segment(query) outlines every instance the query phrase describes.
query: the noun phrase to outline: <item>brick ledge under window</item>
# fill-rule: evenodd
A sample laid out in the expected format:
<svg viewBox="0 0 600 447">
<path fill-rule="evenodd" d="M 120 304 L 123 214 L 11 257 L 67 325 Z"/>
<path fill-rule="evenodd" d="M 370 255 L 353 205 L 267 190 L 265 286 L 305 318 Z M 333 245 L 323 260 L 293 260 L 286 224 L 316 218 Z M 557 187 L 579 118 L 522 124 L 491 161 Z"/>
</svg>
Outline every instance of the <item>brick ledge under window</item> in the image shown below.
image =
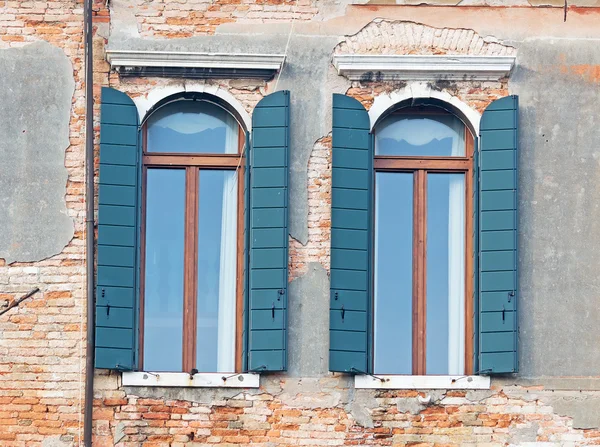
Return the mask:
<svg viewBox="0 0 600 447">
<path fill-rule="evenodd" d="M 242 373 L 238 374 L 214 373 L 195 373 L 191 379 L 189 373 L 180 373 L 168 372 L 164 373 L 144 372 L 123 372 L 122 381 L 122 386 L 140 386 L 163 387 L 190 387 L 195 388 L 210 387 L 214 388 L 218 387 L 227 388 L 258 388 L 260 383 L 260 375 L 256 373 Z"/>
<path fill-rule="evenodd" d="M 490 389 L 490 377 L 474 375 L 470 376 L 421 376 L 399 375 L 378 375 L 374 376 L 366 375 L 355 375 L 355 388 L 360 389 Z"/>
</svg>

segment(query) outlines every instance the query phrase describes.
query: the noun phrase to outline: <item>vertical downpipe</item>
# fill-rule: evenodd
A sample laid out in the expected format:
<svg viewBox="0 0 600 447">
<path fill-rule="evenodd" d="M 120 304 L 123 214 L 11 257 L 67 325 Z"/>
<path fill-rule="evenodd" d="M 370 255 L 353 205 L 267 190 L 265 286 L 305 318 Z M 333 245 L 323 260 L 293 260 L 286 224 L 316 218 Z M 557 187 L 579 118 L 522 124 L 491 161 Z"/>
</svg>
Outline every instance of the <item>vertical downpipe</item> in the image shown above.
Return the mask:
<svg viewBox="0 0 600 447">
<path fill-rule="evenodd" d="M 85 125 L 86 144 L 85 149 L 86 187 L 86 226 L 85 230 L 86 250 L 86 291 L 87 313 L 87 331 L 85 383 L 84 432 L 84 447 L 92 447 L 92 432 L 94 381 L 95 321 L 94 276 L 94 152 L 93 67 L 93 45 L 92 0 L 85 0 L 84 9 L 85 59 L 85 96 L 86 100 Z"/>
</svg>

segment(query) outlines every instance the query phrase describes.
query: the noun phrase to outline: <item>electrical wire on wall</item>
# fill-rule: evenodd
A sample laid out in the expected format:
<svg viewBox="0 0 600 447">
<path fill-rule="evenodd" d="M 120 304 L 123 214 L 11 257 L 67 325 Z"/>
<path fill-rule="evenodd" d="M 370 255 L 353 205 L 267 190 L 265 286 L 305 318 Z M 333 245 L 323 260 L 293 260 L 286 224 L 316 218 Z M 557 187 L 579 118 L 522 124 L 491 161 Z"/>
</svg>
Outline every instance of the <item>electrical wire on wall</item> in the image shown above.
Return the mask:
<svg viewBox="0 0 600 447">
<path fill-rule="evenodd" d="M 292 18 L 285 48 L 283 62 L 280 70 L 279 71 L 275 82 L 274 91 L 276 93 L 281 75 L 286 65 L 289 47 L 294 28 L 298 3 L 298 0 L 295 0 L 293 9 L 292 14 Z M 241 165 L 243 159 L 247 150 L 246 146 L 245 144 L 240 155 L 238 164 L 236 168 L 236 172 L 239 172 Z"/>
</svg>

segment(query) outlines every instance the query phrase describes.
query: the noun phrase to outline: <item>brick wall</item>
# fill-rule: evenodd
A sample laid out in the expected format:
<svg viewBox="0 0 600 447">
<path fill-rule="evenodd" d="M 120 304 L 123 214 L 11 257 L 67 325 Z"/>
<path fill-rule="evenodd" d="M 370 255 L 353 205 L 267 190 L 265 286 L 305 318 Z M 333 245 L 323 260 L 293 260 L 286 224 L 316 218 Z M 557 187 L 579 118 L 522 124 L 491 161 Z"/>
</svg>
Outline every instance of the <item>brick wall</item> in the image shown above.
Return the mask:
<svg viewBox="0 0 600 447">
<path fill-rule="evenodd" d="M 41 292 L 0 317 L 0 443 L 3 447 L 40 445 L 52 439 L 71 445 L 77 438 L 80 430 L 84 358 L 85 279 L 84 275 L 85 247 L 84 233 L 85 219 L 84 184 L 84 115 L 85 111 L 83 62 L 84 54 L 82 29 L 83 11 L 81 1 L 0 1 L 0 49 L 12 48 L 43 40 L 61 48 L 71 60 L 76 87 L 73 99 L 70 126 L 70 144 L 65 154 L 65 165 L 68 171 L 65 199 L 69 216 L 73 218 L 75 229 L 74 238 L 60 254 L 36 263 L 14 263 L 9 266 L 0 258 L 0 306 L 36 287 L 40 287 Z"/>
<path fill-rule="evenodd" d="M 95 401 L 95 446 L 143 447 L 198 447 L 204 445 L 250 445 L 263 446 L 288 445 L 323 446 L 353 445 L 431 447 L 472 446 L 498 447 L 508 445 L 551 447 L 557 446 L 599 445 L 600 430 L 574 430 L 572 420 L 555 414 L 553 408 L 543 402 L 545 391 L 535 388 L 512 387 L 482 391 L 397 391 L 350 390 L 350 385 L 345 377 L 332 376 L 324 379 L 282 380 L 278 377 L 263 380 L 263 388 L 255 391 L 237 391 L 208 397 L 199 390 L 195 401 L 181 399 L 176 392 L 167 397 L 123 391 Z M 103 385 L 116 382 L 116 378 L 105 378 Z"/>
<path fill-rule="evenodd" d="M 600 431 L 573 429 L 573 419 L 561 416 L 546 402 L 552 391 L 537 388 L 499 387 L 488 392 L 435 392 L 354 390 L 349 378 L 332 374 L 321 379 L 296 379 L 283 376 L 265 377 L 260 390 L 195 390 L 192 394 L 177 390 L 124 389 L 120 384 L 119 375 L 97 372 L 94 408 L 94 446 L 194 447 L 207 444 L 274 445 L 396 445 L 424 446 L 477 445 L 496 446 L 538 441 L 567 446 L 600 444 Z M 85 345 L 84 158 L 83 3 L 79 1 L 0 1 L 0 50 L 44 39 L 64 50 L 71 60 L 76 84 L 70 127 L 70 145 L 64 156 L 69 174 L 65 199 L 75 226 L 75 237 L 60 255 L 35 263 L 16 263 L 9 266 L 0 259 L 0 306 L 39 285 L 41 292 L 0 318 L 0 447 L 58 447 L 78 445 L 82 427 L 83 374 Z M 233 21 L 269 22 L 314 19 L 321 3 L 316 0 L 168 0 L 138 0 L 131 2 L 141 36 L 167 38 L 213 33 L 219 24 Z M 512 54 L 512 49 L 463 30 L 448 30 L 379 21 L 354 36 L 342 37 L 337 52 L 443 53 Z M 303 274 L 311 261 L 329 267 L 331 156 L 331 138 L 326 134 L 314 145 L 308 164 L 309 244 L 290 241 L 290 280 Z M 182 85 L 182 81 L 151 78 L 124 80 L 110 70 L 103 54 L 110 16 L 103 0 L 96 1 L 95 25 L 100 30 L 95 39 L 95 96 L 98 101 L 101 86 L 111 85 L 137 98 L 155 89 Z M 507 93 L 506 82 L 494 83 L 440 83 L 436 86 L 481 111 L 490 101 Z M 203 84 L 227 90 L 249 111 L 270 89 L 268 83 L 220 79 Z M 369 108 L 375 97 L 402 87 L 398 84 L 354 83 L 347 92 Z M 576 398 L 578 393 L 563 392 L 567 399 Z"/>
</svg>

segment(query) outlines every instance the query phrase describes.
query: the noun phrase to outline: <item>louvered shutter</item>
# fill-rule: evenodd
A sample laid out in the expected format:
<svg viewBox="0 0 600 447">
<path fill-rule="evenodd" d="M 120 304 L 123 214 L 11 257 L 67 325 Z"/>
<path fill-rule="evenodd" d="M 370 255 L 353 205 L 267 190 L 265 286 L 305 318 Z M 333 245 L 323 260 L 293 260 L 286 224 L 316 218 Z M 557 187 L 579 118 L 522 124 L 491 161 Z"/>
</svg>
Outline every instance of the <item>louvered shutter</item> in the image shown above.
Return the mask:
<svg viewBox="0 0 600 447">
<path fill-rule="evenodd" d="M 370 271 L 371 235 L 372 172 L 373 152 L 369 116 L 360 102 L 344 95 L 334 94 L 333 100 L 332 165 L 332 193 L 330 301 L 330 350 L 329 367 L 330 371 L 353 373 L 368 371 L 368 353 L 371 277 Z"/>
<path fill-rule="evenodd" d="M 98 214 L 95 364 L 97 368 L 128 370 L 136 369 L 137 330 L 137 312 L 139 277 L 139 226 L 140 212 L 139 208 L 140 164 L 138 121 L 137 110 L 132 100 L 123 93 L 111 88 L 103 88 L 101 98 L 100 154 L 99 181 Z"/>
<path fill-rule="evenodd" d="M 517 188 L 518 99 L 515 95 L 497 100 L 490 104 L 483 114 L 480 126 L 479 195 L 479 330 L 479 372 L 483 374 L 496 373 L 510 373 L 518 371 L 517 334 Z"/>
<path fill-rule="evenodd" d="M 255 107 L 252 118 L 252 145 L 250 153 L 250 235 L 248 307 L 248 371 L 279 371 L 286 370 L 287 362 L 287 295 L 288 273 L 288 162 L 289 140 L 289 102 L 290 96 L 288 91 L 279 91 L 265 97 Z"/>
</svg>

